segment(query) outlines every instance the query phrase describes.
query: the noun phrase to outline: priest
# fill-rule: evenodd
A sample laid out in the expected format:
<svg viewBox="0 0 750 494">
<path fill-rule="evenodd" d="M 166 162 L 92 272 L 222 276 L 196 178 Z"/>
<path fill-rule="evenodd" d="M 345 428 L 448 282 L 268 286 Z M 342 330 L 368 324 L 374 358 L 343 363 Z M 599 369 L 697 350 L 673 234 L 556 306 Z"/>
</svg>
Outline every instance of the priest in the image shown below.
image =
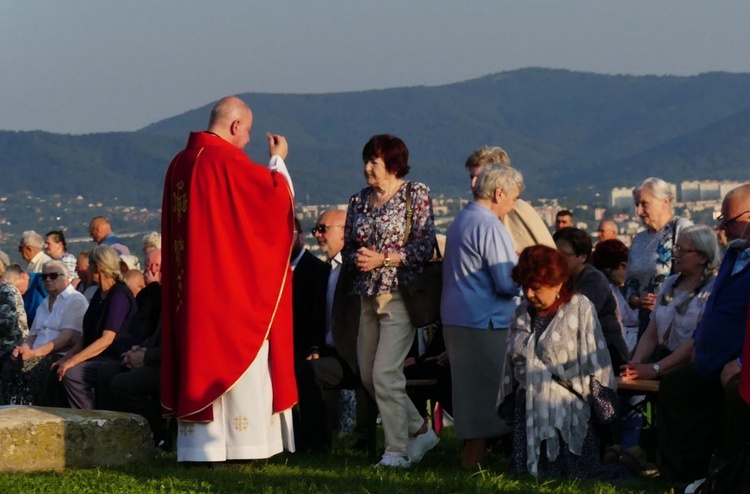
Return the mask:
<svg viewBox="0 0 750 494">
<path fill-rule="evenodd" d="M 294 211 L 292 183 L 284 162 L 289 148 L 284 137 L 267 133 L 270 158 L 268 168 L 252 162 L 242 150 L 249 143 L 253 117 L 250 108 L 237 97 L 225 97 L 214 105 L 206 132 L 191 132 L 186 148 L 174 158 L 166 173 L 162 215 L 163 252 L 162 355 L 162 406 L 165 415 L 178 419 L 177 460 L 181 462 L 215 462 L 267 458 L 286 449 L 294 451 L 290 408 L 297 402 L 293 357 L 290 253 L 293 245 Z"/>
</svg>

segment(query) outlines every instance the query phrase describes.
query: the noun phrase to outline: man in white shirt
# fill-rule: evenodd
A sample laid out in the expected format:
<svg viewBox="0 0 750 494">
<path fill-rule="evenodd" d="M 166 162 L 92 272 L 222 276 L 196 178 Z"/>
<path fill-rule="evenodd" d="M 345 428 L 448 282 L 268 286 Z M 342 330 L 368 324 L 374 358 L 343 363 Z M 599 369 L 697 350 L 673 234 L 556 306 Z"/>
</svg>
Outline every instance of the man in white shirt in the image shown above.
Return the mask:
<svg viewBox="0 0 750 494">
<path fill-rule="evenodd" d="M 41 273 L 43 264 L 53 259 L 43 252 L 44 241 L 41 236 L 34 231 L 24 231 L 18 249 L 22 256 L 29 264 L 26 271 L 29 273 Z"/>
</svg>

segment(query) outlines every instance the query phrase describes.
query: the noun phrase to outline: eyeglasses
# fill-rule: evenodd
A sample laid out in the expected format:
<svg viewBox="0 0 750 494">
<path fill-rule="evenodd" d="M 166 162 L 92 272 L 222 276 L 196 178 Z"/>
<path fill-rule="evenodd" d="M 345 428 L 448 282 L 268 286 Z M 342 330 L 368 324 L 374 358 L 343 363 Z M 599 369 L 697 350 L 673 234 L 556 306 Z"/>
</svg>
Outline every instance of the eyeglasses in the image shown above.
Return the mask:
<svg viewBox="0 0 750 494">
<path fill-rule="evenodd" d="M 729 227 L 732 223 L 736 222 L 739 218 L 748 213 L 750 213 L 750 210 L 741 213 L 729 219 L 725 219 L 723 214 L 717 218 L 717 222 L 719 223 L 718 228 L 725 229 Z"/>
<path fill-rule="evenodd" d="M 43 273 L 39 275 L 42 280 L 45 281 L 48 279 L 52 280 L 52 281 L 56 280 L 59 276 L 63 276 L 59 273 Z"/>
<path fill-rule="evenodd" d="M 321 224 L 322 225 L 317 225 L 311 229 L 312 236 L 313 235 L 317 234 L 315 233 L 325 234 L 328 228 L 338 227 L 342 227 L 345 225 L 337 224 L 333 224 L 329 225 Z"/>
</svg>

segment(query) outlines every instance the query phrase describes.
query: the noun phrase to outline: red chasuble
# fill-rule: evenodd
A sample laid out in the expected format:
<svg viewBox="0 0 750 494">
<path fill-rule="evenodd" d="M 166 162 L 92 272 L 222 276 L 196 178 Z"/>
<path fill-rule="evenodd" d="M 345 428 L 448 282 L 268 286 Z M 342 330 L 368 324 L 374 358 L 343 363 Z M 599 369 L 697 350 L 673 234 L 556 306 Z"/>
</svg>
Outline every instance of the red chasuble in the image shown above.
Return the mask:
<svg viewBox="0 0 750 494">
<path fill-rule="evenodd" d="M 264 340 L 269 340 L 269 364 L 273 387 L 273 411 L 279 412 L 293 406 L 297 400 L 293 361 L 290 253 L 293 241 L 293 199 L 285 177 L 251 161 L 244 152 L 217 136 L 202 131 L 190 134 L 186 149 L 175 157 L 168 169 L 165 181 L 162 217 L 163 252 L 162 275 L 163 286 L 161 396 L 164 413 L 184 421 L 212 421 L 213 403 L 236 383 L 255 359 Z"/>
<path fill-rule="evenodd" d="M 742 365 L 740 385 L 739 387 L 741 396 L 750 405 L 750 311 L 749 309 L 744 343 L 744 350 L 742 360 Z"/>
</svg>

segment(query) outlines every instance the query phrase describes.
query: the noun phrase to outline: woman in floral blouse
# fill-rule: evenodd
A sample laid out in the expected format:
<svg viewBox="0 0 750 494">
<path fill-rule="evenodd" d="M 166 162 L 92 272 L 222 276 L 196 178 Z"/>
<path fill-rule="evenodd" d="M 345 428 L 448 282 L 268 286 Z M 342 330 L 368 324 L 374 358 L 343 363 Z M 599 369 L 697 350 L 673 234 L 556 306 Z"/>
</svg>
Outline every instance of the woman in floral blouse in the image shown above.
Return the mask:
<svg viewBox="0 0 750 494">
<path fill-rule="evenodd" d="M 344 265 L 355 270 L 355 292 L 361 296 L 362 310 L 358 339 L 358 357 L 362 383 L 377 401 L 385 434 L 386 449 L 379 466 L 406 468 L 421 459 L 424 453 L 436 445 L 439 439 L 425 425 L 424 420 L 406 394 L 403 364 L 414 339 L 415 332 L 398 289 L 405 286 L 421 272 L 424 264 L 432 258 L 436 243 L 434 221 L 429 188 L 422 183 L 405 181 L 403 177 L 408 173 L 408 150 L 402 140 L 392 135 L 376 135 L 370 139 L 363 149 L 364 175 L 368 185 L 350 198 L 345 229 Z M 413 215 L 408 239 L 404 241 L 406 222 L 406 198 L 409 187 Z"/>
</svg>

